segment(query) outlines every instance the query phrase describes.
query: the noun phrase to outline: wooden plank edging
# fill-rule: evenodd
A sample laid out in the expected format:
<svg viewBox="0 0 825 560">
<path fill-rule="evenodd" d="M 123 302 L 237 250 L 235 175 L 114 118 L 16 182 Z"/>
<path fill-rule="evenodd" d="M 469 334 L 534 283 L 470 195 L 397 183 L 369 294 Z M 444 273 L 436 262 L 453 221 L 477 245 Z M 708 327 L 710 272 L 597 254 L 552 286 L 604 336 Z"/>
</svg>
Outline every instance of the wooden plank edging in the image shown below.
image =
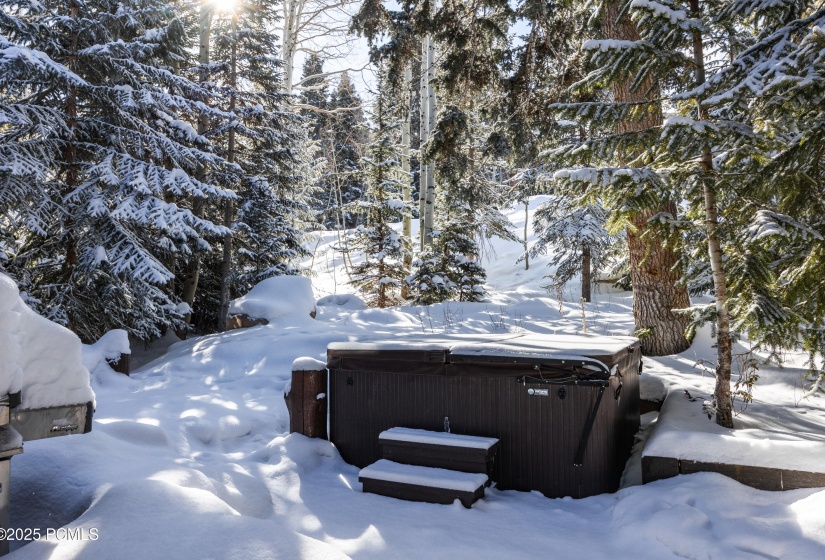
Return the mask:
<svg viewBox="0 0 825 560">
<path fill-rule="evenodd" d="M 690 474 L 700 472 L 713 472 L 725 475 L 741 483 L 756 489 L 774 491 L 810 488 L 825 487 L 825 473 L 818 473 L 785 469 L 709 462 L 695 461 L 668 457 L 642 456 L 642 479 L 645 484 L 658 480 L 669 478 L 682 474 Z"/>
</svg>

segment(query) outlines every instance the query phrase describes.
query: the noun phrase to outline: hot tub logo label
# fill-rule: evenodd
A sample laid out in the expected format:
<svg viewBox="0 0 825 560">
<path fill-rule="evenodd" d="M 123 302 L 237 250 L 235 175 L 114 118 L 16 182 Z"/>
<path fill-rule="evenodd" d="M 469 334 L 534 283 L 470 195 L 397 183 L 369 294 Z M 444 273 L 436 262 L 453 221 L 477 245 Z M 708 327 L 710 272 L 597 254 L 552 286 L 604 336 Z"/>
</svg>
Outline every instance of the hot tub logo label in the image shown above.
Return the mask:
<svg viewBox="0 0 825 560">
<path fill-rule="evenodd" d="M 528 394 L 534 396 L 549 396 L 549 390 L 547 389 L 539 389 L 529 388 L 528 390 Z"/>
</svg>

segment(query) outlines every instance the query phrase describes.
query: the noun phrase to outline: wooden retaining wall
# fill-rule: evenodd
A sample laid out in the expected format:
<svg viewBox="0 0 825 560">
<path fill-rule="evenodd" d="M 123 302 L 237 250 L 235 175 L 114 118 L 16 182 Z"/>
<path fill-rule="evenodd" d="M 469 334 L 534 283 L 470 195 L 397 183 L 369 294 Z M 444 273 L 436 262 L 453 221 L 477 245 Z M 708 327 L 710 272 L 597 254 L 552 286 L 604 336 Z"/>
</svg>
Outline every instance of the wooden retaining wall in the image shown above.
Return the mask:
<svg viewBox="0 0 825 560">
<path fill-rule="evenodd" d="M 643 483 L 669 478 L 682 474 L 690 474 L 700 472 L 713 472 L 725 475 L 743 484 L 757 489 L 774 491 L 806 488 L 825 487 L 825 473 L 817 473 L 784 469 L 696 461 L 666 457 L 644 456 L 642 460 L 642 471 Z"/>
</svg>

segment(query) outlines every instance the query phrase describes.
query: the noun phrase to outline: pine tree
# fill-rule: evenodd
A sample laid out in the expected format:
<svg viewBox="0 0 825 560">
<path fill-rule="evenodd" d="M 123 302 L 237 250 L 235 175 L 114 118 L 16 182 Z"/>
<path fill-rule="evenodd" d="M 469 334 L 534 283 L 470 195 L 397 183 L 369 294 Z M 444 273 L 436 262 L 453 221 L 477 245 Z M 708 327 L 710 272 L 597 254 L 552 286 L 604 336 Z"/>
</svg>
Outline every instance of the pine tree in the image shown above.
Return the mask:
<svg viewBox="0 0 825 560">
<path fill-rule="evenodd" d="M 605 228 L 608 220 L 607 212 L 598 202 L 591 204 L 578 204 L 564 196 L 558 196 L 539 207 L 535 214 L 534 228 L 536 235 L 536 242 L 531 249 L 530 254 L 535 256 L 552 251 L 552 257 L 548 265 L 557 269 L 548 277 L 552 286 L 562 285 L 571 280 L 576 274 L 581 273 L 582 297 L 585 301 L 591 301 L 591 287 L 594 277 L 607 268 L 609 259 L 615 255 L 620 245 L 620 236 L 612 234 Z"/>
<path fill-rule="evenodd" d="M 324 61 L 317 53 L 312 53 L 305 59 L 302 71 L 301 103 L 306 107 L 301 109 L 301 114 L 311 123 L 310 138 L 315 141 L 320 142 L 324 139 L 324 132 L 328 125 L 327 105 L 328 101 L 327 81 L 324 75 Z"/>
<path fill-rule="evenodd" d="M 811 1 L 767 2 L 760 0 L 743 0 L 709 8 L 703 15 L 709 29 L 735 27 L 753 31 L 729 50 L 730 63 L 715 71 L 711 68 L 705 81 L 679 98 L 700 105 L 699 123 L 673 130 L 677 133 L 712 137 L 704 142 L 728 146 L 719 160 L 720 210 L 724 215 L 728 240 L 725 267 L 731 287 L 728 305 L 734 330 L 746 330 L 753 342 L 771 347 L 795 347 L 800 343 L 809 353 L 812 391 L 822 387 L 825 308 L 822 285 L 825 268 L 825 224 L 822 217 L 825 206 L 825 110 L 822 105 L 825 81 L 825 8 Z M 698 6 L 691 3 L 691 17 L 698 17 Z M 713 35 L 700 37 L 713 48 Z M 697 129 L 707 121 L 705 135 L 699 135 Z"/>
<path fill-rule="evenodd" d="M 5 72 L 0 76 L 3 104 L 19 117 L 4 129 L 4 147 L 11 152 L 26 152 L 40 164 L 5 175 L 14 184 L 22 174 L 31 180 L 42 222 L 15 220 L 12 231 L 14 249 L 2 266 L 16 279 L 40 313 L 74 329 L 83 339 L 94 339 L 111 328 L 123 328 L 144 339 L 158 335 L 162 328 L 180 325 L 183 313 L 167 287 L 174 276 L 164 263 L 204 242 L 203 235 L 221 235 L 225 230 L 166 200 L 167 196 L 195 195 L 214 200 L 236 196 L 230 191 L 196 179 L 195 169 L 208 165 L 218 169 L 226 165 L 223 159 L 210 153 L 210 144 L 189 125 L 203 109 L 195 100 L 204 97 L 205 91 L 172 70 L 187 58 L 185 29 L 171 8 L 153 0 L 134 4 L 60 2 L 48 8 L 40 3 L 5 2 L 0 20 L 0 32 L 15 49 L 39 50 L 38 64 L 28 64 L 28 75 Z M 18 217 L 27 214 L 18 205 L 11 213 Z"/>
<path fill-rule="evenodd" d="M 367 142 L 366 131 L 361 100 L 347 73 L 343 73 L 329 103 L 329 110 L 334 112 L 334 117 L 330 122 L 329 152 L 327 158 L 330 164 L 329 178 L 327 182 L 332 189 L 331 198 L 336 202 L 338 227 L 343 228 L 351 228 L 357 224 L 357 215 L 353 210 L 354 203 L 362 198 L 367 190 L 362 177 L 361 159 L 364 146 Z"/>
<path fill-rule="evenodd" d="M 233 165 L 225 170 L 209 169 L 205 175 L 218 184 L 231 185 L 242 198 L 236 209 L 234 202 L 207 211 L 231 230 L 231 235 L 224 236 L 219 255 L 212 255 L 208 260 L 211 266 L 204 266 L 204 276 L 218 276 L 202 279 L 201 297 L 218 304 L 204 307 L 197 318 L 197 326 L 202 330 L 222 329 L 230 300 L 249 290 L 254 284 L 270 276 L 297 273 L 297 260 L 308 254 L 301 244 L 302 234 L 296 226 L 307 207 L 299 191 L 303 182 L 299 150 L 305 141 L 302 118 L 291 109 L 288 98 L 282 91 L 281 61 L 277 57 L 277 39 L 272 32 L 278 16 L 277 5 L 256 0 L 236 3 L 231 11 L 215 14 L 212 25 L 211 61 L 208 77 L 216 89 L 214 99 L 225 113 L 224 119 L 213 119 L 206 135 L 212 140 L 217 152 Z M 217 295 L 206 293 L 218 289 Z"/>
<path fill-rule="evenodd" d="M 375 109 L 375 138 L 370 148 L 370 156 L 363 160 L 369 179 L 369 195 L 358 203 L 359 211 L 366 216 L 365 224 L 357 226 L 352 247 L 364 253 L 364 262 L 354 266 L 351 283 L 364 293 L 368 305 L 382 308 L 402 303 L 401 289 L 407 274 L 405 259 L 411 250 L 409 239 L 403 237 L 390 226 L 390 220 L 398 221 L 407 210 L 401 198 L 403 176 L 401 172 L 400 150 L 397 144 L 397 137 L 400 133 L 400 128 L 395 121 L 399 106 L 391 102 L 393 91 L 383 87 L 386 81 L 381 79 L 378 84 L 378 96 Z"/>
<path fill-rule="evenodd" d="M 655 117 L 659 101 L 650 97 L 637 103 L 615 104 L 599 118 L 603 122 L 633 123 L 615 135 L 589 141 L 573 149 L 596 161 L 606 153 L 643 153 L 644 169 L 581 169 L 564 178 L 582 183 L 608 185 L 612 191 L 647 185 L 646 192 L 665 191 L 690 203 L 684 218 L 672 212 L 652 217 L 676 233 L 686 227 L 704 233 L 707 256 L 697 272 L 709 271 L 716 303 L 698 318 L 715 321 L 718 355 L 713 406 L 718 424 L 733 427 L 731 404 L 731 337 L 746 331 L 753 342 L 770 346 L 793 345 L 800 335 L 793 294 L 780 262 L 790 262 L 787 251 L 771 249 L 774 233 L 806 245 L 804 261 L 816 232 L 778 209 L 777 201 L 798 200 L 793 190 L 777 170 L 775 154 L 781 153 L 791 138 L 805 138 L 810 121 L 802 122 L 796 99 L 817 105 L 822 95 L 811 96 L 810 82 L 796 72 L 816 66 L 816 55 L 804 61 L 792 59 L 808 30 L 813 31 L 813 20 L 798 17 L 811 9 L 796 3 L 735 2 L 729 5 L 711 3 L 631 1 L 628 20 L 611 20 L 618 12 L 615 4 L 605 12 L 605 25 L 632 26 L 639 34 L 628 33 L 627 41 L 594 41 L 585 45 L 598 67 L 588 78 L 587 83 L 618 83 L 622 88 L 652 91 L 662 84 L 673 113 L 665 118 Z M 592 118 L 593 107 L 571 105 L 560 109 L 578 117 Z M 783 88 L 790 83 L 806 83 L 789 104 Z M 812 308 L 807 300 L 800 308 Z M 796 164 L 808 165 L 807 157 Z"/>
</svg>

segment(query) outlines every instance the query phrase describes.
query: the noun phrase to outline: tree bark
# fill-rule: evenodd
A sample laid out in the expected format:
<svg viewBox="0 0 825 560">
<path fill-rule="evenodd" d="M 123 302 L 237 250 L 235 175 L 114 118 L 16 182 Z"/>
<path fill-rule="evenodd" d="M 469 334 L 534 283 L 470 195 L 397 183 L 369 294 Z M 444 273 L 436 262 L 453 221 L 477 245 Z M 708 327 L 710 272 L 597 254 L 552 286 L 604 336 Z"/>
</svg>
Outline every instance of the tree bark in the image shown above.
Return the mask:
<svg viewBox="0 0 825 560">
<path fill-rule="evenodd" d="M 525 263 L 525 270 L 529 270 L 528 236 L 529 214 L 529 198 L 524 200 L 525 214 L 525 219 L 523 237 L 523 243 Z"/>
<path fill-rule="evenodd" d="M 207 68 L 210 58 L 210 43 L 212 19 L 214 14 L 214 7 L 207 3 L 203 3 L 200 8 L 199 35 L 199 62 L 201 66 L 199 74 L 201 84 L 205 83 L 208 77 Z M 186 268 L 181 297 L 182 301 L 188 305 L 190 309 L 194 308 L 194 302 L 199 281 L 200 267 L 200 256 L 193 255 Z M 202 218 L 205 212 L 205 199 L 201 197 L 195 197 L 192 204 L 192 212 L 195 217 Z M 208 128 L 209 124 L 208 116 L 202 113 L 199 117 L 197 130 L 199 135 L 204 134 Z M 206 166 L 200 165 L 196 172 L 196 178 L 204 181 L 206 174 Z M 184 339 L 187 334 L 187 329 L 180 329 L 177 333 L 178 337 Z M 184 316 L 184 320 L 187 325 L 191 323 L 192 315 L 191 311 Z"/>
<path fill-rule="evenodd" d="M 402 179 L 403 183 L 402 192 L 403 201 L 407 209 L 404 214 L 402 225 L 402 235 L 411 245 L 411 229 L 412 219 L 409 207 L 411 203 L 410 174 L 410 147 L 411 143 L 410 104 L 410 91 L 412 80 L 412 72 L 410 67 L 406 66 L 404 72 L 404 80 L 402 90 L 403 99 L 402 104 L 402 114 L 404 119 L 402 127 L 402 144 L 401 149 L 402 171 Z M 408 252 L 404 256 L 403 265 L 407 273 L 411 273 L 412 254 Z M 408 287 L 406 283 L 402 283 L 401 290 L 401 297 L 405 300 L 408 296 Z"/>
<path fill-rule="evenodd" d="M 582 253 L 582 259 L 581 263 L 582 267 L 582 276 L 581 280 L 582 284 L 581 291 L 581 298 L 586 302 L 591 302 L 591 288 L 592 284 L 591 265 L 591 249 L 588 247 L 584 247 Z"/>
<path fill-rule="evenodd" d="M 427 38 L 421 41 L 421 56 L 419 90 L 419 148 L 420 152 L 419 160 L 419 244 L 422 251 L 428 243 L 425 225 L 427 210 L 427 199 L 429 171 L 429 164 L 425 163 L 423 155 L 424 147 L 429 137 L 428 68 L 428 57 Z"/>
<path fill-rule="evenodd" d="M 77 91 L 75 85 L 69 85 L 66 102 L 67 117 L 66 122 L 69 132 L 66 147 L 65 185 L 62 194 L 64 199 L 68 198 L 73 192 L 78 183 L 77 146 L 75 136 L 77 124 Z M 63 240 L 65 256 L 62 273 L 63 281 L 69 285 L 73 283 L 73 273 L 78 261 L 77 244 L 77 239 L 74 232 L 75 225 L 72 213 L 69 212 L 63 224 Z M 69 51 L 67 59 L 67 67 L 72 73 L 76 71 L 76 56 L 78 45 L 78 34 L 77 27 L 79 15 L 79 4 L 73 0 L 70 5 L 70 17 L 72 21 L 72 30 Z M 73 313 L 70 307 L 67 318 L 68 322 L 67 326 L 71 331 L 76 331 Z M 67 291 L 72 289 L 67 287 Z"/>
<path fill-rule="evenodd" d="M 284 12 L 282 36 L 282 48 L 281 53 L 284 63 L 284 92 L 291 95 L 293 88 L 293 78 L 296 41 L 295 40 L 295 29 L 296 23 L 304 2 L 297 0 L 286 0 L 284 3 Z"/>
<path fill-rule="evenodd" d="M 706 232 L 714 286 L 716 317 L 717 355 L 716 384 L 714 394 L 717 424 L 729 428 L 733 428 L 733 415 L 730 384 L 732 357 L 729 314 L 727 307 L 727 289 L 723 255 L 718 228 L 718 212 L 716 190 L 714 182 L 712 154 L 709 146 L 705 145 L 701 155 L 701 163 Z M 700 30 L 693 30 L 693 52 L 695 67 L 696 86 L 705 83 L 705 69 L 702 36 Z M 689 0 L 692 16 L 700 20 L 701 12 L 698 0 Z M 708 120 L 708 113 L 704 105 L 697 103 L 697 115 L 700 120 Z"/>
<path fill-rule="evenodd" d="M 436 101 L 434 84 L 436 68 L 435 63 L 435 43 L 431 35 L 427 39 L 427 101 L 428 107 L 427 111 L 428 123 L 427 121 L 428 139 L 434 130 L 436 119 Z M 432 235 L 434 228 L 435 192 L 434 165 L 430 163 L 427 167 L 427 180 L 425 214 L 425 244 L 429 245 L 432 244 Z"/>
<path fill-rule="evenodd" d="M 660 208 L 639 214 L 633 217 L 627 232 L 634 300 L 633 309 L 637 332 L 644 333 L 641 337 L 642 352 L 647 355 L 667 355 L 681 352 L 691 346 L 684 333 L 690 319 L 672 313 L 673 309 L 689 307 L 690 302 L 686 286 L 678 283 L 682 276 L 678 251 L 671 246 L 666 247 L 654 236 L 648 233 L 648 220 L 658 212 L 668 212 L 676 216 L 676 205 L 672 202 L 664 202 Z M 604 5 L 602 29 L 606 38 L 635 41 L 640 38 L 637 28 L 626 13 L 619 17 L 621 5 L 617 2 L 609 2 Z M 622 82 L 612 84 L 613 100 L 618 103 L 644 101 L 658 96 L 658 85 L 651 79 L 646 80 L 636 89 L 629 88 L 632 78 Z M 651 111 L 643 118 L 632 121 L 620 122 L 617 127 L 619 133 L 642 130 L 662 125 L 661 109 Z"/>
<path fill-rule="evenodd" d="M 217 326 L 219 331 L 225 330 L 226 320 L 228 313 L 230 297 L 230 278 L 232 267 L 232 250 L 233 240 L 231 231 L 223 237 L 222 258 L 222 269 L 220 307 L 219 317 Z M 237 65 L 237 14 L 233 12 L 232 19 L 232 40 L 230 60 L 230 86 L 232 90 L 230 94 L 229 110 L 230 114 L 236 109 Z M 236 132 L 233 125 L 228 131 L 227 162 L 233 164 L 236 158 Z M 234 216 L 234 205 L 232 199 L 226 199 L 224 203 L 224 227 L 231 228 Z"/>
</svg>

